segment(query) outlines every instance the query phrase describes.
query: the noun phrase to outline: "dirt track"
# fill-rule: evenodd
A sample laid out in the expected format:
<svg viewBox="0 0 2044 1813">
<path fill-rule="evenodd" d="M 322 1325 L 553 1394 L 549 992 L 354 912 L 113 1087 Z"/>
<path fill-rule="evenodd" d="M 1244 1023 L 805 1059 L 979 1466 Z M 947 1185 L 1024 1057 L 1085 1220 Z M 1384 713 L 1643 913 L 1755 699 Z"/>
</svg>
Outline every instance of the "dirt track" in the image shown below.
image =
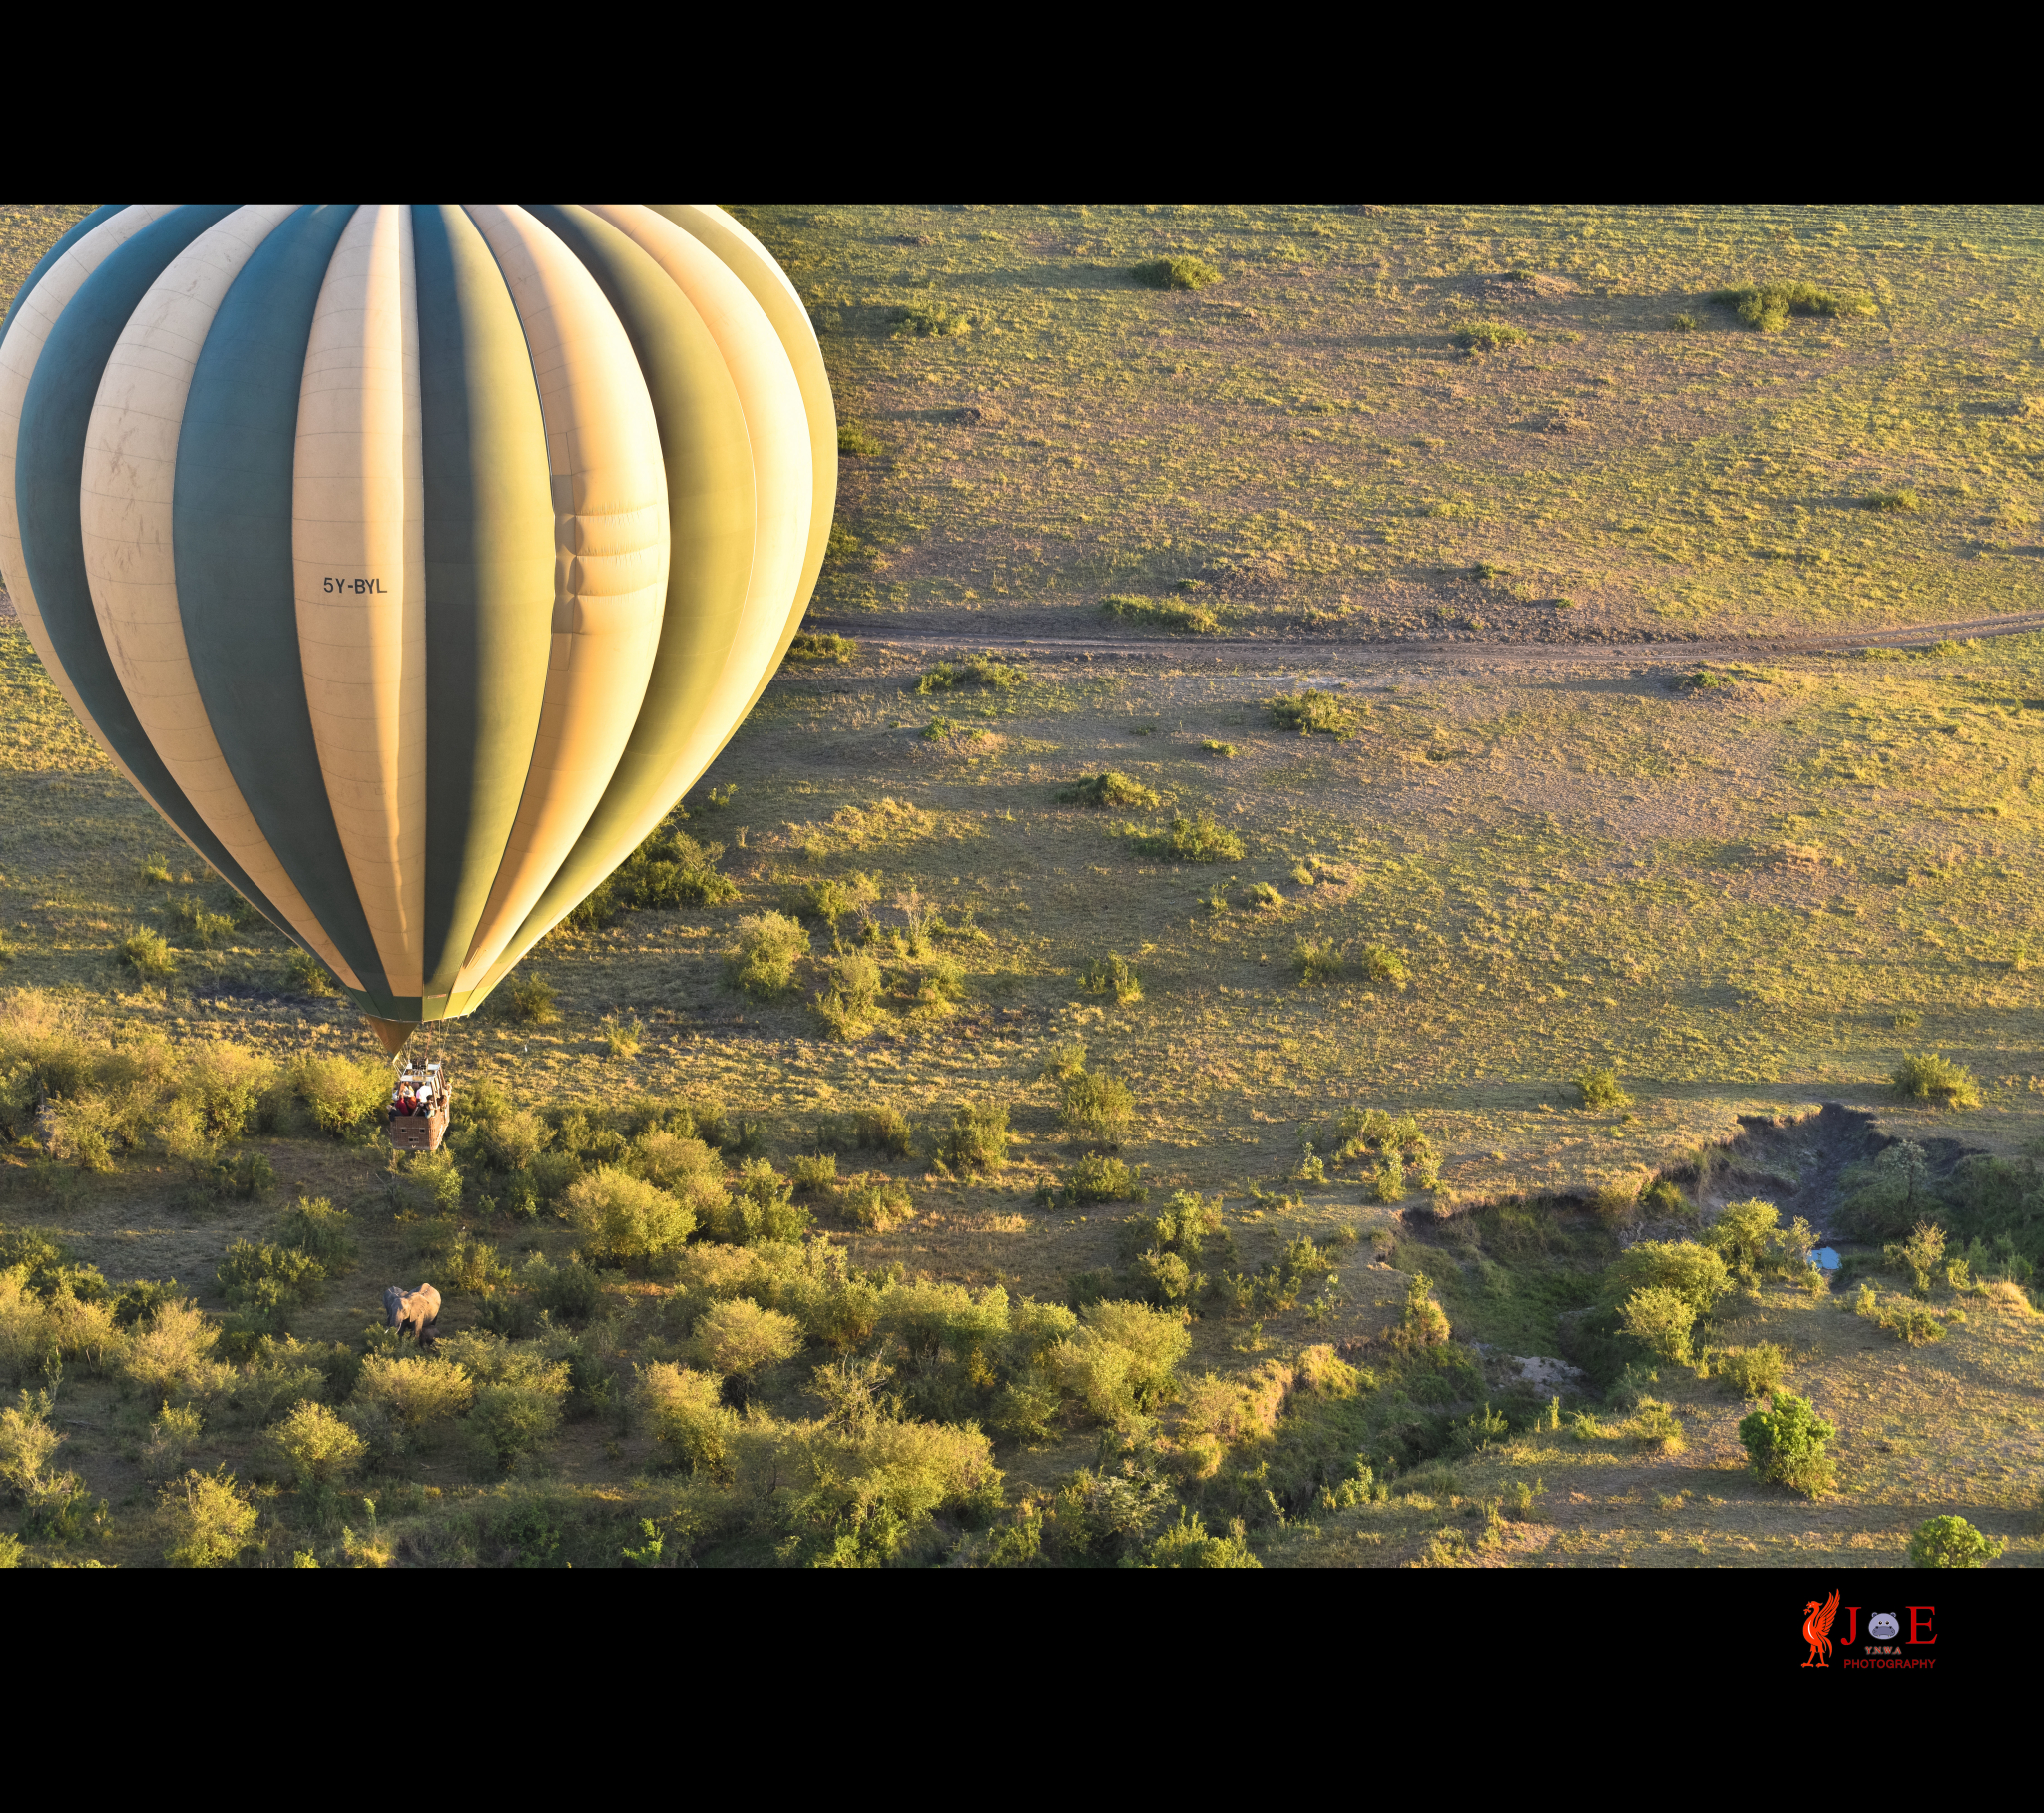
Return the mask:
<svg viewBox="0 0 2044 1813">
<path fill-rule="evenodd" d="M 1180 640 L 981 635 L 873 634 L 865 625 L 848 619 L 810 619 L 813 629 L 844 633 L 874 647 L 908 650 L 1019 650 L 1090 655 L 1101 652 L 1123 659 L 1158 658 L 1182 665 L 1208 660 L 1238 663 L 1246 659 L 1357 663 L 1441 661 L 1489 667 L 1660 661 L 1753 660 L 1863 649 L 1928 646 L 1943 641 L 2044 632 L 2044 611 L 1876 630 L 1790 636 L 1728 636 L 1723 638 L 1529 643 L 1467 634 L 1370 643 L 1323 640 L 1212 639 Z"/>
</svg>

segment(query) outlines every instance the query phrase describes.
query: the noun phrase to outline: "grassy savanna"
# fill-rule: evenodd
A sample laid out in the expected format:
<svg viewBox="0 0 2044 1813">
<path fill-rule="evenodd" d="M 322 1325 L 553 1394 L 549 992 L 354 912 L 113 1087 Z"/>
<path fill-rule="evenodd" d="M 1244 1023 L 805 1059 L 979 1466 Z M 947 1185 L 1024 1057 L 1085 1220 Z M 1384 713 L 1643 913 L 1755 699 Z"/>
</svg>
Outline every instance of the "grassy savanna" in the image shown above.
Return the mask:
<svg viewBox="0 0 2044 1813">
<path fill-rule="evenodd" d="M 437 1037 L 466 1085 L 454 1163 L 396 1166 L 366 1121 L 351 1121 L 344 1061 L 373 1044 L 230 908 L 72 723 L 12 625 L 0 631 L 0 1062 L 12 1375 L 67 1440 L 15 1488 L 27 1560 L 1899 1564 L 1926 1519 L 1951 1513 L 2039 1557 L 2035 1170 L 2043 640 L 1677 659 L 1677 650 L 1431 646 L 1442 577 L 1385 567 L 1349 617 L 1415 634 L 1412 647 L 1207 650 L 1101 597 L 1220 598 L 1228 636 L 1334 608 L 1333 576 L 1085 569 L 1148 521 L 1124 474 L 1016 469 L 999 508 L 935 482 L 917 437 L 985 432 L 887 412 L 917 359 L 1061 387 L 1097 451 L 1147 427 L 1119 311 L 1211 306 L 1267 313 L 1336 280 L 1338 260 L 1258 261 L 1188 219 L 1099 212 L 1035 326 L 995 314 L 916 334 L 829 300 L 858 258 L 924 260 L 941 293 L 874 286 L 871 308 L 927 306 L 946 324 L 980 258 L 1019 310 L 1023 216 L 750 215 L 825 324 L 846 418 L 894 449 L 849 456 L 847 523 L 887 565 L 841 565 L 837 603 L 904 609 L 799 653 L 643 862 L 524 966 L 531 988 Z M 1688 335 L 1644 320 L 1626 357 L 1771 358 L 1796 335 L 1837 334 L 1832 371 L 1886 384 L 1950 335 L 2014 347 L 1988 308 L 2003 268 L 1903 237 L 1916 216 L 1846 228 L 1833 261 L 1780 255 L 1767 221 L 1513 215 L 1589 284 L 1679 294 L 1700 325 Z M 1719 571 L 1726 598 L 1674 628 L 1839 632 L 2027 602 L 1951 542 L 1935 510 L 1859 509 L 1840 521 L 1898 539 L 1893 600 L 1776 589 L 1777 563 Z M 1763 1197 L 1845 1254 L 1846 1275 L 1823 1290 L 1781 1251 L 1734 1273 L 1676 1337 L 1649 1329 L 1625 1255 L 1644 1244 L 1717 1252 L 1728 1203 Z M 1189 412 L 1185 441 L 1147 447 L 1177 524 L 1278 470 L 1211 375 L 1263 344 L 1219 340 L 1155 391 Z M 1739 1430 L 1771 1375 L 1837 1429 L 1815 1499 L 1747 1472 Z M 1270 216 L 1398 237 L 1396 296 L 1340 291 L 1349 310 L 1416 319 L 1408 287 L 1445 295 L 1461 214 Z M 1776 334 L 1697 294 L 1785 271 L 1875 295 L 1875 265 L 1916 315 L 1789 317 Z M 1676 507 L 1653 462 L 1688 445 L 1547 435 L 1498 489 L 1623 471 L 1662 521 Z M 431 1278 L 449 1338 L 418 1375 L 392 1371 L 379 1336 L 384 1283 Z M 1001 510 L 1019 545 L 1091 486 L 1086 542 L 990 585 L 967 584 Z M 1640 560 L 1542 624 L 1651 629 Z M 1223 274 L 1196 292 L 1124 278 L 1146 258 L 1190 249 Z M 1635 296 L 1578 297 L 1576 325 L 1480 354 L 1482 380 Z M 1590 504 L 1559 505 L 1497 564 L 1589 534 Z M 1121 649 L 1058 652 L 1003 641 L 1063 626 Z M 1924 467 L 1883 467 L 1879 489 L 1939 496 Z M 861 628 L 940 639 L 925 650 L 861 640 Z"/>
<path fill-rule="evenodd" d="M 1087 208 L 748 210 L 811 305 L 861 456 L 845 460 L 840 549 L 821 608 L 869 607 L 956 624 L 962 610 L 1040 632 L 1086 620 L 1103 597 L 1195 587 L 1230 635 L 1680 636 L 1732 626 L 1786 630 L 1973 617 L 2033 607 L 2025 576 L 2039 551 L 2039 221 L 2034 210 Z M 1749 327 L 1718 291 L 1787 280 L 1819 287 L 1845 310 Z M 1221 276 L 1195 293 L 1151 288 L 1130 274 L 1146 258 L 1194 252 Z M 970 328 L 943 336 L 902 332 L 896 315 L 935 306 Z M 1907 492 L 1911 508 L 1868 507 Z"/>
</svg>

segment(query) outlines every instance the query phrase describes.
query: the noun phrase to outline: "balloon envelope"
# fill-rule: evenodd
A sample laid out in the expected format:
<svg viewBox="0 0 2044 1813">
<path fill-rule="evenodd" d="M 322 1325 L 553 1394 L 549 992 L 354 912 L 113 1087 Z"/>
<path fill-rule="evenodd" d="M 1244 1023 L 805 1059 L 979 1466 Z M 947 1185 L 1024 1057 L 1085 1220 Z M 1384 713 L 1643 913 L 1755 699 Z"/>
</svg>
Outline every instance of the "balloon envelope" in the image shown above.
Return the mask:
<svg viewBox="0 0 2044 1813">
<path fill-rule="evenodd" d="M 724 746 L 784 655 L 816 579 L 834 502 L 836 422 L 807 312 L 766 250 L 721 210 L 685 205 L 117 205 L 81 220 L 34 269 L 0 329 L 0 572 L 51 678 L 124 773 L 195 850 L 277 926 L 323 960 L 389 1040 L 412 1024 L 469 1013 L 523 955 L 648 835 Z"/>
</svg>

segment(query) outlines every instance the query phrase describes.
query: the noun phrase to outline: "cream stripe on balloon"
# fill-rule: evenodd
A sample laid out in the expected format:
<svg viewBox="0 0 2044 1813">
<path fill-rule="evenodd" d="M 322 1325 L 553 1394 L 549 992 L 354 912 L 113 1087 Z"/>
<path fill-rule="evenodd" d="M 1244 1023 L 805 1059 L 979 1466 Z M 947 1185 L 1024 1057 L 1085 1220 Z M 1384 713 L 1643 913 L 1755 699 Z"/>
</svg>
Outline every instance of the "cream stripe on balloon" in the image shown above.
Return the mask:
<svg viewBox="0 0 2044 1813">
<path fill-rule="evenodd" d="M 355 212 L 333 251 L 315 308 L 301 381 L 294 460 L 292 539 L 296 617 L 307 706 L 333 820 L 392 995 L 417 996 L 423 987 L 425 811 L 425 640 L 421 420 L 410 209 L 366 204 Z"/>
<path fill-rule="evenodd" d="M 589 210 L 626 234 L 655 260 L 695 306 L 723 354 L 744 410 L 753 450 L 758 506 L 753 573 L 742 618 L 715 691 L 705 700 L 699 728 L 660 790 L 669 801 L 680 796 L 708 766 L 753 695 L 763 663 L 771 664 L 774 646 L 784 631 L 809 536 L 812 489 L 810 435 L 801 393 L 774 328 L 745 285 L 718 257 L 680 228 L 642 205 L 591 205 Z M 639 837 L 654 829 L 666 807 L 648 817 Z"/>
<path fill-rule="evenodd" d="M 700 241 L 746 286 L 774 328 L 802 398 L 810 445 L 810 519 L 800 574 L 785 605 L 781 630 L 759 669 L 742 717 L 755 705 L 787 651 L 812 594 L 825 555 L 837 489 L 838 457 L 835 411 L 828 376 L 807 309 L 782 269 L 757 237 L 725 210 L 709 205 L 663 205 L 653 211 Z"/>
<path fill-rule="evenodd" d="M 30 583 L 21 547 L 16 490 L 16 455 L 23 402 L 45 343 L 59 316 L 87 279 L 116 248 L 179 205 L 130 205 L 81 237 L 52 264 L 12 318 L 0 348 L 0 574 L 33 649 L 65 700 L 129 784 L 140 786 L 86 711 L 51 643 Z"/>
<path fill-rule="evenodd" d="M 323 930 L 263 836 L 231 774 L 209 721 L 193 671 L 180 612 L 173 551 L 173 500 L 180 429 L 199 355 L 221 302 L 254 251 L 296 205 L 243 207 L 200 235 L 164 270 L 136 308 L 105 366 L 87 431 L 80 501 L 86 571 L 101 629 L 113 666 L 145 733 L 196 811 L 254 883 L 348 987 L 363 986 Z"/>
<path fill-rule="evenodd" d="M 670 556 L 665 469 L 653 406 L 627 334 L 597 283 L 567 248 L 519 207 L 472 204 L 467 210 L 497 258 L 527 338 L 545 422 L 556 526 L 556 583 L 552 649 L 542 711 L 524 792 L 500 869 L 455 990 L 473 987 L 533 907 L 599 804 L 632 731 L 658 650 Z"/>
</svg>

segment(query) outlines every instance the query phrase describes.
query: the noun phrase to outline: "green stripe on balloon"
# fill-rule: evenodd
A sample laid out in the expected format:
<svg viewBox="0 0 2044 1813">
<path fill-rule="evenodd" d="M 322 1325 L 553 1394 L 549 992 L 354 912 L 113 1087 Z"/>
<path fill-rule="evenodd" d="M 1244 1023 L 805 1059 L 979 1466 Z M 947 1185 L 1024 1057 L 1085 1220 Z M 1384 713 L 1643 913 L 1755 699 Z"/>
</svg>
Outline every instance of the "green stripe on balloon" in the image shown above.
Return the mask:
<svg viewBox="0 0 2044 1813">
<path fill-rule="evenodd" d="M 420 351 L 427 618 L 427 843 L 425 899 L 425 1012 L 449 995 L 478 926 L 516 817 L 540 722 L 550 647 L 555 581 L 554 518 L 544 420 L 524 332 L 496 261 L 474 224 L 456 207 L 412 208 Z"/>
<path fill-rule="evenodd" d="M 143 730 L 107 653 L 85 569 L 79 504 L 86 433 L 104 368 L 128 321 L 157 277 L 202 233 L 235 211 L 235 206 L 191 206 L 177 209 L 145 227 L 113 251 L 83 284 L 51 328 L 27 391 L 17 442 L 16 488 L 24 564 L 54 652 L 88 715 L 151 801 L 218 872 L 295 942 L 287 922 L 226 850 L 178 786 Z"/>
<path fill-rule="evenodd" d="M 313 316 L 331 254 L 354 211 L 353 206 L 310 206 L 289 215 L 258 245 L 222 299 L 196 364 L 180 431 L 173 508 L 173 540 L 180 614 L 202 702 L 235 784 L 275 856 L 319 918 L 321 928 L 360 979 L 372 1013 L 394 1017 L 394 1002 L 327 799 L 303 682 L 292 555 L 293 480 L 298 404 Z"/>
<path fill-rule="evenodd" d="M 743 613 L 753 561 L 756 500 L 749 434 L 741 402 L 720 349 L 691 302 L 652 257 L 609 224 L 582 208 L 528 205 L 529 211 L 564 242 L 596 280 L 627 331 L 655 408 L 668 484 L 672 557 L 660 645 L 632 736 L 588 826 L 507 950 L 499 971 L 569 911 L 631 852 L 619 846 L 678 760 L 717 681 Z"/>
</svg>

